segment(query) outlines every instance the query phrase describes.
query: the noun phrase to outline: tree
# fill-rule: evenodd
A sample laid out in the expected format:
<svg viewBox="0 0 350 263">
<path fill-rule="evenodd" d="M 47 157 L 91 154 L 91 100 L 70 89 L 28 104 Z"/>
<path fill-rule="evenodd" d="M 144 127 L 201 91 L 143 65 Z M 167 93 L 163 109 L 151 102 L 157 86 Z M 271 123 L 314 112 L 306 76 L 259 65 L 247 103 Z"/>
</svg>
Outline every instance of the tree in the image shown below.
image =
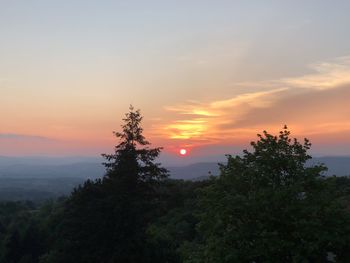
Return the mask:
<svg viewBox="0 0 350 263">
<path fill-rule="evenodd" d="M 153 183 L 158 181 L 167 177 L 167 171 L 165 168 L 161 168 L 159 163 L 154 162 L 161 152 L 161 147 L 149 149 L 150 144 L 143 135 L 143 130 L 141 126 L 142 117 L 139 110 L 134 110 L 133 106 L 130 106 L 129 111 L 123 119 L 124 123 L 122 126 L 122 132 L 114 132 L 115 136 L 120 139 L 120 143 L 115 148 L 115 154 L 103 154 L 103 157 L 107 159 L 107 162 L 103 164 L 106 166 L 107 170 L 106 179 L 115 179 L 119 182 L 122 181 L 130 186 L 134 186 L 140 183 Z"/>
<path fill-rule="evenodd" d="M 299 143 L 297 139 L 291 139 L 287 126 L 277 137 L 264 131 L 263 135 L 258 135 L 259 141 L 250 143 L 254 151 L 245 150 L 242 156 L 234 156 L 228 155 L 228 161 L 226 165 L 221 165 L 221 175 L 213 184 L 204 190 L 200 199 L 198 231 L 202 241 L 185 246 L 186 262 L 327 262 L 327 255 L 332 252 L 340 259 L 345 256 L 346 252 L 349 248 L 350 224 L 349 215 L 335 198 L 331 190 L 322 176 L 322 172 L 327 168 L 322 165 L 307 166 L 306 162 L 312 157 L 306 153 L 312 145 L 306 138 L 303 144 Z"/>
<path fill-rule="evenodd" d="M 107 170 L 104 178 L 94 181 L 89 180 L 75 190 L 65 204 L 61 225 L 57 230 L 58 235 L 54 250 L 50 252 L 43 258 L 43 262 L 58 262 L 75 263 L 82 262 L 86 263 L 93 262 L 153 262 L 148 258 L 146 229 L 149 222 L 156 214 L 159 199 L 155 188 L 157 184 L 167 177 L 167 170 L 155 162 L 162 148 L 149 148 L 149 142 L 145 139 L 141 125 L 142 118 L 139 110 L 135 110 L 132 106 L 124 119 L 121 132 L 114 132 L 115 136 L 120 140 L 113 154 L 102 154 L 108 160 L 105 164 Z"/>
<path fill-rule="evenodd" d="M 195 227 L 198 222 L 198 220 L 194 213 L 196 210 L 198 194 L 202 188 L 207 186 L 212 182 L 208 180 L 194 181 L 173 180 L 169 179 L 162 186 L 164 194 L 163 200 L 164 214 L 160 216 L 150 224 L 147 231 L 149 238 L 149 246 L 152 247 L 154 252 L 152 256 L 155 260 L 154 262 L 178 263 L 183 262 L 182 254 L 180 249 L 183 244 L 187 242 L 192 242 L 196 237 L 196 231 Z"/>
</svg>

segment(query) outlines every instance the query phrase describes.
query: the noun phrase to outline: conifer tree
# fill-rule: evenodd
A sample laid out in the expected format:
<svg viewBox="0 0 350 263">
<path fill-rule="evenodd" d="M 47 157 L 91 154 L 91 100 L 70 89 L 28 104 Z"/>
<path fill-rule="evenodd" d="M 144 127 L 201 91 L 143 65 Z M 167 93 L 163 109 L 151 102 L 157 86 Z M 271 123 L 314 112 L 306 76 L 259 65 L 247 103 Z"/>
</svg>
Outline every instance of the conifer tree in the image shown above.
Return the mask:
<svg viewBox="0 0 350 263">
<path fill-rule="evenodd" d="M 158 200 L 156 188 L 158 182 L 167 177 L 167 170 L 154 161 L 160 155 L 161 148 L 149 148 L 150 143 L 145 139 L 141 125 L 142 117 L 139 111 L 130 106 L 130 110 L 123 119 L 122 132 L 113 132 L 120 141 L 116 146 L 114 154 L 103 154 L 107 161 L 104 165 L 108 168 L 103 179 L 99 179 L 95 181 L 88 180 L 81 186 L 75 190 L 65 204 L 63 217 L 58 230 L 58 237 L 59 243 L 55 245 L 55 249 L 45 256 L 45 262 L 87 263 L 104 262 L 155 262 L 148 256 L 146 228 L 148 224 L 156 215 Z"/>
<path fill-rule="evenodd" d="M 120 140 L 119 144 L 115 148 L 115 154 L 103 154 L 103 156 L 108 161 L 104 164 L 107 169 L 106 177 L 110 179 L 122 179 L 131 184 L 143 182 L 153 182 L 158 181 L 167 177 L 167 171 L 165 168 L 161 168 L 159 163 L 154 162 L 161 152 L 162 147 L 154 148 L 149 148 L 150 143 L 145 138 L 143 135 L 143 129 L 141 126 L 142 117 L 139 110 L 134 110 L 133 106 L 130 106 L 129 111 L 123 120 L 124 122 L 121 132 L 114 132 L 115 136 Z"/>
</svg>

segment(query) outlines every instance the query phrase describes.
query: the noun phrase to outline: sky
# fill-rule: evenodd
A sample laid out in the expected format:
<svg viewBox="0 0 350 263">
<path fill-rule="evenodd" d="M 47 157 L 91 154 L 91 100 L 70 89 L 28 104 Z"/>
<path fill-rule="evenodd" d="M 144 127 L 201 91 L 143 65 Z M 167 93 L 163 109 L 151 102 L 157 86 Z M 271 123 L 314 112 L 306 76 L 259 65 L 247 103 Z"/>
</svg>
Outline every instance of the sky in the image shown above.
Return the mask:
<svg viewBox="0 0 350 263">
<path fill-rule="evenodd" d="M 229 153 L 238 153 L 263 131 L 278 132 L 286 123 L 296 138 L 308 137 L 313 144 L 312 153 L 319 155 L 350 155 L 350 106 L 350 38 L 348 26 L 350 22 L 350 1 L 240 0 L 133 1 L 81 0 L 0 0 L 0 155 L 13 156 L 43 155 L 56 156 L 93 156 L 112 151 L 116 141 L 111 132 L 120 130 L 121 120 L 131 104 L 142 111 L 145 134 L 153 146 L 162 146 L 167 156 L 178 158 L 179 149 L 186 148 L 188 152 L 187 158 L 202 158 Z"/>
</svg>

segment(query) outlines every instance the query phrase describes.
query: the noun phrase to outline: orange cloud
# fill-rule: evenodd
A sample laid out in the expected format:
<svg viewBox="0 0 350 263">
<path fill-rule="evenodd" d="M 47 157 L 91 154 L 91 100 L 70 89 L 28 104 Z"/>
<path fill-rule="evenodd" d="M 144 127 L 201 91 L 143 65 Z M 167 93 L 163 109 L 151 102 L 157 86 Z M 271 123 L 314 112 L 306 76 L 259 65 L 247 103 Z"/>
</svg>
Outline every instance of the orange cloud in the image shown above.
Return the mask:
<svg viewBox="0 0 350 263">
<path fill-rule="evenodd" d="M 350 132 L 350 108 L 347 104 L 350 100 L 350 57 L 342 57 L 329 62 L 315 64 L 312 68 L 315 72 L 298 77 L 279 79 L 253 84 L 257 87 L 263 86 L 265 90 L 237 95 L 227 99 L 206 102 L 190 101 L 184 104 L 166 107 L 171 117 L 167 121 L 159 122 L 154 128 L 154 133 L 166 140 L 168 145 L 188 144 L 193 147 L 216 144 L 241 143 L 254 138 L 255 134 L 265 129 L 277 131 L 287 123 L 296 135 L 308 136 L 325 139 L 332 134 L 342 134 Z"/>
<path fill-rule="evenodd" d="M 174 119 L 155 128 L 155 133 L 171 140 L 184 141 L 190 142 L 191 146 L 216 143 L 232 137 L 232 129 L 222 129 L 222 127 L 230 125 L 240 120 L 241 116 L 254 109 L 259 109 L 266 108 L 272 105 L 274 101 L 280 97 L 286 89 L 282 88 L 272 90 L 252 93 L 242 94 L 229 99 L 214 101 L 206 103 L 193 102 L 183 105 L 174 106 L 165 108 L 170 112 L 175 113 Z M 235 129 L 235 134 L 241 136 L 247 133 L 248 128 L 243 128 L 239 130 Z"/>
</svg>

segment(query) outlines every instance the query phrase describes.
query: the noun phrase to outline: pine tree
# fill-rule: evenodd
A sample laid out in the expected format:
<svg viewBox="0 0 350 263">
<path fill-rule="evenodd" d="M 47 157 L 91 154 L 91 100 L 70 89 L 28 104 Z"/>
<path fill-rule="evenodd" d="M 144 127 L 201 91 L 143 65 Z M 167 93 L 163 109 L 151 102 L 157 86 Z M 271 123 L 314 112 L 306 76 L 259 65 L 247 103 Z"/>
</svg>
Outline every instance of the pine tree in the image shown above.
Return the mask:
<svg viewBox="0 0 350 263">
<path fill-rule="evenodd" d="M 161 168 L 159 163 L 154 162 L 161 152 L 162 147 L 154 148 L 149 148 L 150 143 L 145 138 L 143 135 L 143 129 L 141 126 L 142 117 L 139 110 L 134 110 L 133 106 L 130 106 L 130 110 L 123 119 L 124 123 L 122 126 L 122 132 L 114 132 L 115 136 L 121 140 L 115 148 L 115 154 L 105 154 L 101 155 L 108 161 L 104 164 L 107 169 L 106 177 L 110 179 L 118 179 L 126 182 L 130 184 L 129 186 L 142 182 L 147 183 L 158 181 L 167 177 L 167 171 L 165 168 Z"/>
<path fill-rule="evenodd" d="M 107 169 L 105 178 L 94 181 L 89 180 L 75 190 L 65 204 L 63 219 L 60 226 L 57 230 L 58 234 L 57 243 L 54 250 L 47 254 L 44 262 L 88 263 L 101 262 L 154 262 L 148 258 L 146 229 L 149 223 L 156 215 L 159 200 L 156 189 L 157 184 L 167 177 L 167 170 L 160 167 L 160 164 L 155 162 L 162 148 L 149 148 L 150 143 L 145 139 L 141 125 L 142 117 L 139 111 L 130 106 L 130 110 L 124 119 L 121 132 L 114 132 L 115 136 L 121 141 L 116 145 L 114 154 L 103 154 L 107 161 L 105 165 Z"/>
</svg>

